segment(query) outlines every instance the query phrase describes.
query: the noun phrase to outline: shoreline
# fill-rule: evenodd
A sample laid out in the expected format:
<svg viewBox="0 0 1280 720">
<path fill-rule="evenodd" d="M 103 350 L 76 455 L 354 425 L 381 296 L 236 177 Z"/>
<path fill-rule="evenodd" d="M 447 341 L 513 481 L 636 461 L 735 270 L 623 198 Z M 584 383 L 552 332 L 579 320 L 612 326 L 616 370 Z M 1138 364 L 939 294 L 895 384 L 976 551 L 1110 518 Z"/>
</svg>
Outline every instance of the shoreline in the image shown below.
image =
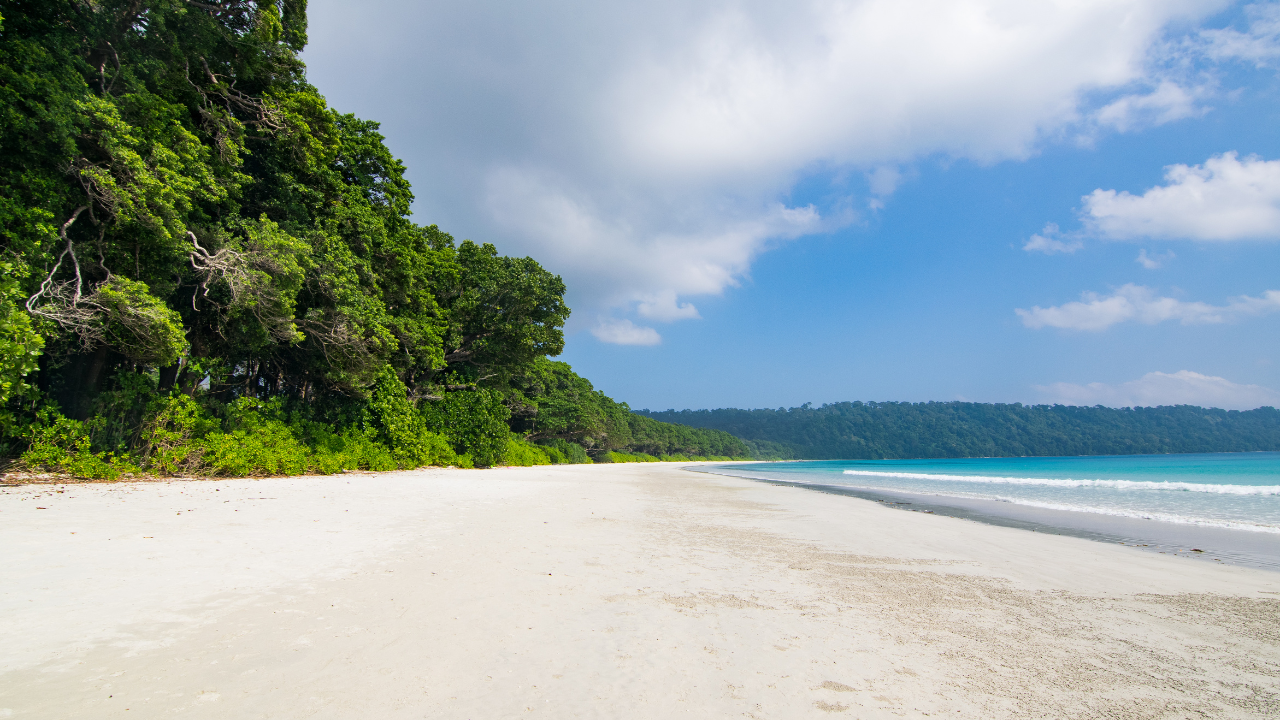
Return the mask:
<svg viewBox="0 0 1280 720">
<path fill-rule="evenodd" d="M 778 482 L 825 493 L 858 497 L 901 509 L 959 517 L 992 525 L 1021 528 L 1027 531 L 1067 535 L 1103 542 L 1124 544 L 1152 551 L 1264 569 L 1280 571 L 1280 533 L 1271 526 L 1255 526 L 1243 521 L 1231 522 L 1167 516 L 1155 511 L 1148 513 L 1130 509 L 1120 512 L 1110 512 L 1102 508 L 1023 501 L 1016 498 L 987 497 L 948 493 L 945 489 L 891 488 L 859 485 L 853 481 L 819 478 L 791 479 L 769 474 L 767 468 L 739 472 L 725 468 L 725 474 L 766 482 Z M 942 475 L 947 479 L 963 479 L 959 476 Z M 932 474 L 911 477 L 931 478 Z"/>
<path fill-rule="evenodd" d="M 879 503 L 895 509 L 960 518 L 990 525 L 1056 535 L 1064 535 L 1098 542 L 1122 544 L 1151 552 L 1280 572 L 1280 534 L 1166 522 L 1155 519 L 1134 518 L 1079 511 L 1058 510 L 996 500 L 832 484 L 800 482 L 715 472 L 709 468 L 698 471 L 772 484 L 791 486 L 828 494 L 855 497 Z"/>
<path fill-rule="evenodd" d="M 1182 716 L 1268 717 L 1280 706 L 1280 578 L 1272 571 L 1177 559 L 1120 546 L 891 509 L 868 500 L 702 472 L 689 463 L 645 463 L 258 479 L 0 488 L 0 630 L 0 712 L 6 717 L 114 718 L 263 716 L 296 718 L 752 716 L 773 718 L 856 717 Z"/>
</svg>

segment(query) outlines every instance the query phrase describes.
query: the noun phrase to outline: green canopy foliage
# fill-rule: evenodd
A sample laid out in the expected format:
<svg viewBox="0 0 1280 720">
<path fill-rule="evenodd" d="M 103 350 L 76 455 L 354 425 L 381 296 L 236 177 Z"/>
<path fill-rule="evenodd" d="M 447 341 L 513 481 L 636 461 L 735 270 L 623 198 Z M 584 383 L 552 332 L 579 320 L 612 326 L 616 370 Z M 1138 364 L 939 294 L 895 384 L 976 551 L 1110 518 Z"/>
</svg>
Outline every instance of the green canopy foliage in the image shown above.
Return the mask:
<svg viewBox="0 0 1280 720">
<path fill-rule="evenodd" d="M 1186 406 L 1120 408 L 950 402 L 910 403 L 878 402 L 843 402 L 814 407 L 745 410 L 733 409 L 638 412 L 657 420 L 726 431 L 750 444 L 752 455 L 762 459 L 871 459 L 1097 455 L 1265 451 L 1280 450 L 1280 411 L 1267 407 L 1242 412 Z"/>
<path fill-rule="evenodd" d="M 543 463 L 551 456 L 511 432 L 578 443 L 603 451 L 625 448 L 636 436 L 628 409 L 595 392 L 564 365 L 546 361 L 564 348 L 565 284 L 532 259 L 501 256 L 492 245 L 457 241 L 437 227 L 416 225 L 409 217 L 413 197 L 403 164 L 387 149 L 377 123 L 334 111 L 307 79 L 299 53 L 306 44 L 306 0 L 0 0 L 0 353 L 0 430 L 10 454 L 25 451 L 27 465 L 109 476 L 145 469 L 155 472 L 286 473 L 444 464 Z M 695 448 L 700 444 L 649 428 L 645 447 Z M 537 385 L 543 375 L 586 392 Z"/>
<path fill-rule="evenodd" d="M 697 457 L 749 457 L 749 449 L 742 441 L 726 432 L 660 422 L 632 412 L 625 403 L 618 403 L 594 388 L 588 380 L 576 374 L 566 363 L 537 358 L 512 384 L 511 403 L 514 407 L 512 425 L 535 441 L 558 447 L 565 441 L 581 446 L 596 459 L 605 459 L 609 453 L 640 454 L 655 456 L 678 456 L 682 459 Z"/>
</svg>

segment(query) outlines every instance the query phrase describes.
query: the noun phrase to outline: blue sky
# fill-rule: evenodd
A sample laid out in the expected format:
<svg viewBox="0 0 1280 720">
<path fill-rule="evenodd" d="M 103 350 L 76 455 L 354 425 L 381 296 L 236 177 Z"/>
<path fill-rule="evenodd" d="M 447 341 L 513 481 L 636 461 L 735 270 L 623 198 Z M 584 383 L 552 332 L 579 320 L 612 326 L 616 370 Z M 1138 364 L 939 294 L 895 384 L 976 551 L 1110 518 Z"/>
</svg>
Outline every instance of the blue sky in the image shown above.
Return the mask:
<svg viewBox="0 0 1280 720">
<path fill-rule="evenodd" d="M 1280 400 L 1280 5 L 1205 1 L 863 0 L 811 2 L 561 2 L 541 7 L 490 1 L 447 7 L 404 0 L 311 0 L 310 77 L 336 108 L 382 122 L 391 149 L 407 163 L 416 194 L 415 219 L 514 254 L 530 255 L 565 278 L 573 311 L 564 360 L 610 395 L 637 408 L 773 407 L 847 400 L 955 400 L 1123 405 L 1191 403 L 1243 409 Z"/>
</svg>

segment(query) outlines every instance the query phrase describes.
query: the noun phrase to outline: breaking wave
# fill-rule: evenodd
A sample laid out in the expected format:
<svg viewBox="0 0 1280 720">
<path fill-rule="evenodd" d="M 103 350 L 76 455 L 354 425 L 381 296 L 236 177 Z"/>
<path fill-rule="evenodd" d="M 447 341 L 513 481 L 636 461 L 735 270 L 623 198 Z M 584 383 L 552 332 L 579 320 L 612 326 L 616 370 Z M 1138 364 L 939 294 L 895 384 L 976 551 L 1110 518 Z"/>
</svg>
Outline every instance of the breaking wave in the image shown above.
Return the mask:
<svg viewBox="0 0 1280 720">
<path fill-rule="evenodd" d="M 1219 484 L 1177 482 L 1092 479 L 1069 479 L 989 476 L 855 470 L 843 470 L 844 475 L 957 482 L 1069 488 L 1104 488 L 1122 490 L 1141 490 L 1209 493 L 1225 495 L 1265 495 L 1280 496 L 1280 485 L 1257 486 L 1253 485 Z"/>
</svg>

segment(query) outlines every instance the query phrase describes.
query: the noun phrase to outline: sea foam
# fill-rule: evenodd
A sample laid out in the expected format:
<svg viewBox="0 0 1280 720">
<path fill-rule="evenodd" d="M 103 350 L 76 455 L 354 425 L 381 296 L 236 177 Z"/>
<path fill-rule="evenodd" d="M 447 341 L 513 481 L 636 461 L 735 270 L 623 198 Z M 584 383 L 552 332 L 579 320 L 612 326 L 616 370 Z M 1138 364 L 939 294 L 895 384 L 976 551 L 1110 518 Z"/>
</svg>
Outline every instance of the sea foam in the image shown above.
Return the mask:
<svg viewBox="0 0 1280 720">
<path fill-rule="evenodd" d="M 1045 509 L 1100 514 L 1121 517 L 1159 521 L 1172 523 L 1257 532 L 1280 534 L 1280 527 L 1260 523 L 1188 516 L 1170 513 L 1109 507 L 1103 507 L 1044 502 L 1010 497 L 996 496 L 997 500 L 1014 504 Z"/>
<path fill-rule="evenodd" d="M 876 477 L 997 484 L 1070 488 L 1105 488 L 1123 490 L 1147 490 L 1193 492 L 1233 495 L 1280 495 L 1280 485 L 1259 486 L 1228 484 L 1214 484 L 1179 482 L 1088 479 L 1067 479 L 970 475 L 852 470 L 843 470 L 844 475 Z"/>
</svg>

